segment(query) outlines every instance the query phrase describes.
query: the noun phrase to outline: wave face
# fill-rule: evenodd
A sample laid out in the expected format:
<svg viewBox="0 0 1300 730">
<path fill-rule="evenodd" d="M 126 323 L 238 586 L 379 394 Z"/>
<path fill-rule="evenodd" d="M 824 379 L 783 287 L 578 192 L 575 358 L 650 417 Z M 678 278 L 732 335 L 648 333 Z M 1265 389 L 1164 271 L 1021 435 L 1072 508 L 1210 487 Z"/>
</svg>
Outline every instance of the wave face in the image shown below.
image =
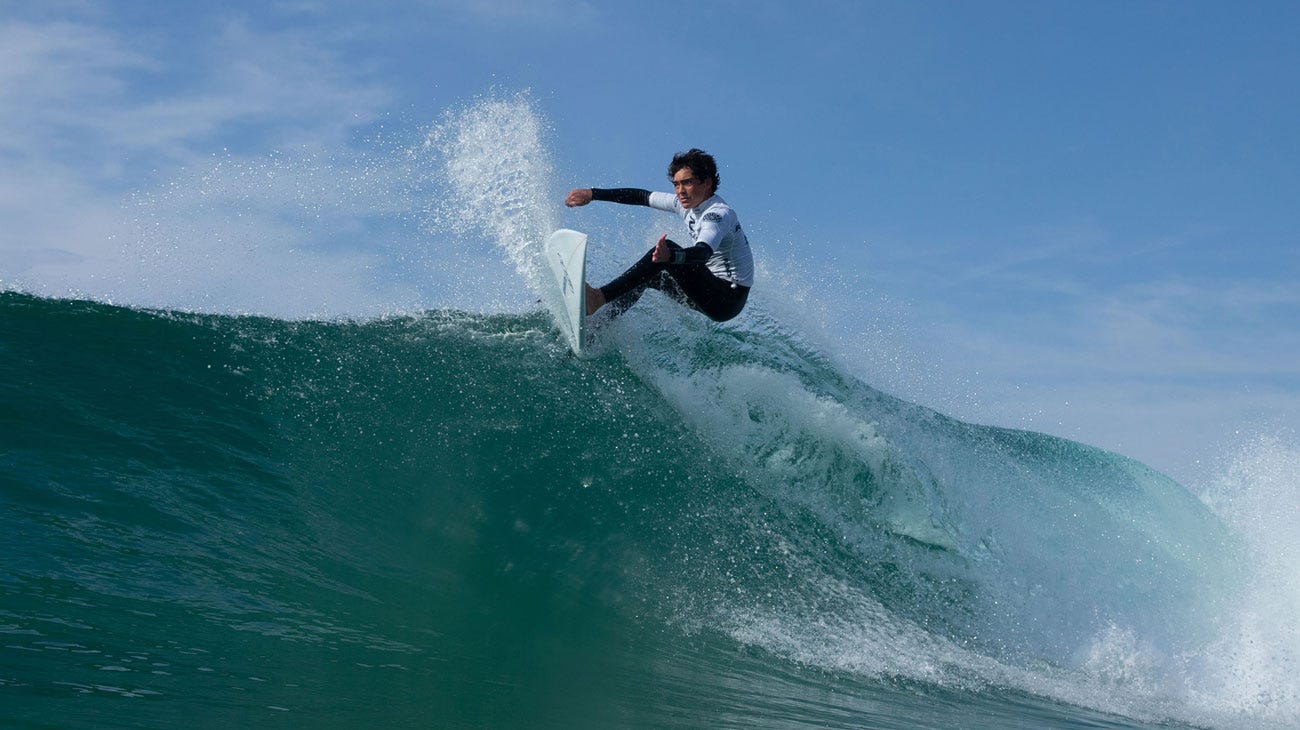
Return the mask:
<svg viewBox="0 0 1300 730">
<path fill-rule="evenodd" d="M 375 321 L 327 323 L 146 311 L 9 293 L 0 296 L 2 554 L 0 686 L 5 724 L 167 727 L 181 722 L 327 726 L 556 727 L 831 727 L 887 715 L 929 727 L 972 715 L 995 727 L 1029 716 L 1078 720 L 1113 712 L 1138 722 L 1180 719 L 1220 624 L 1237 548 L 1219 520 L 1176 483 L 1124 457 L 1040 434 L 970 425 L 889 396 L 845 375 L 757 314 L 731 329 L 714 328 L 664 305 L 605 329 L 596 358 L 573 359 L 542 313 L 488 316 L 449 311 Z"/>
</svg>

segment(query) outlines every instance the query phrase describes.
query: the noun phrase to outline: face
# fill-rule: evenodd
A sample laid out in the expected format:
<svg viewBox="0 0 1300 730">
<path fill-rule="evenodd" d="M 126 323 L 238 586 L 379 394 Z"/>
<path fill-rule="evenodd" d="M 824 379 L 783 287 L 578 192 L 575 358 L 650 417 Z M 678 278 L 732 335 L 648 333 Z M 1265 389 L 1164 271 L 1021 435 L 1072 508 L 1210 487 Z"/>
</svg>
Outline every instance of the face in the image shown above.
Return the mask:
<svg viewBox="0 0 1300 730">
<path fill-rule="evenodd" d="M 683 208 L 688 209 L 693 209 L 713 195 L 712 182 L 706 182 L 698 179 L 689 167 L 683 167 L 673 175 L 672 180 L 676 196 Z"/>
</svg>

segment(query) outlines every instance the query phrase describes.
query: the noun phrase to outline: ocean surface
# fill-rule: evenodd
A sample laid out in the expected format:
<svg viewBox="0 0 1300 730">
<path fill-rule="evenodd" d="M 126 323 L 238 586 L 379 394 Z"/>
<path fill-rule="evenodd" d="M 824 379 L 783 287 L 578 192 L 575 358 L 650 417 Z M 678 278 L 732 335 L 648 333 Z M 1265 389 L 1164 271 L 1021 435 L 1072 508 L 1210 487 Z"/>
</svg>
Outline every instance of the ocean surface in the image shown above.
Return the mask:
<svg viewBox="0 0 1300 730">
<path fill-rule="evenodd" d="M 652 294 L 620 320 L 599 327 L 591 357 L 572 357 L 543 306 L 487 314 L 471 306 L 356 318 L 256 316 L 14 290 L 0 292 L 0 728 L 1283 728 L 1300 726 L 1295 527 L 1278 507 L 1293 496 L 1287 449 L 1269 443 L 1244 456 L 1217 493 L 1198 494 L 1126 456 L 1042 434 L 963 422 L 872 387 L 761 304 L 720 327 Z M 440 132 L 451 201 L 487 189 L 497 208 L 458 217 L 532 286 L 552 195 L 542 186 L 481 183 L 539 177 L 534 158 L 500 153 L 530 146 L 529 109 L 508 106 L 450 121 Z"/>
<path fill-rule="evenodd" d="M 685 314 L 649 337 L 622 324 L 605 330 L 605 347 L 589 360 L 571 357 L 545 313 L 487 316 L 449 310 L 366 322 L 318 322 L 151 311 L 12 293 L 0 295 L 0 711 L 3 727 L 1111 727 L 1258 726 L 1295 720 L 1294 707 L 1230 694 L 1241 670 L 1223 653 L 1241 585 L 1242 546 L 1203 504 L 1170 479 L 1121 456 L 1045 435 L 961 423 L 848 378 L 792 337 L 761 324 L 717 329 Z"/>
</svg>

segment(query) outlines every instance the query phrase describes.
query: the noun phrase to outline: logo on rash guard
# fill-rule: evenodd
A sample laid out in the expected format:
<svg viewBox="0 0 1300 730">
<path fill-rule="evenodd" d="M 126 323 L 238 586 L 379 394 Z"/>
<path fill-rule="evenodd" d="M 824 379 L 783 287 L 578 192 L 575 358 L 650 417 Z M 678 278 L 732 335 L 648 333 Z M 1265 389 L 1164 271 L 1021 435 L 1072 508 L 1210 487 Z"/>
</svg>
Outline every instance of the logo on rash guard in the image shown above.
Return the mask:
<svg viewBox="0 0 1300 730">
<path fill-rule="evenodd" d="M 721 221 L 722 217 L 719 213 L 712 212 L 706 213 L 703 217 L 703 221 L 708 222 L 716 222 Z"/>
</svg>

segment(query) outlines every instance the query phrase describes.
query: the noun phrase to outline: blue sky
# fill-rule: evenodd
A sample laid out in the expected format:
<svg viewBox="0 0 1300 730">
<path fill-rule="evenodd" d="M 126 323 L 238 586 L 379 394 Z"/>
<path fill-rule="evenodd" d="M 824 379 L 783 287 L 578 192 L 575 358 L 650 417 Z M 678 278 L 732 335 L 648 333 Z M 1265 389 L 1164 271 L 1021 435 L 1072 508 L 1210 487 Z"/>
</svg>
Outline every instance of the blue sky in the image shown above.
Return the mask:
<svg viewBox="0 0 1300 730">
<path fill-rule="evenodd" d="M 722 194 L 737 208 L 759 254 L 773 310 L 808 309 L 827 343 L 868 382 L 966 419 L 1061 434 L 1136 457 L 1197 487 L 1242 443 L 1265 433 L 1294 443 L 1300 420 L 1300 134 L 1300 7 L 1293 3 L 1125 2 L 713 2 L 694 5 L 553 0 L 415 1 L 368 4 L 314 2 L 154 3 L 76 1 L 0 5 L 0 285 L 57 296 L 78 294 L 125 303 L 298 315 L 455 305 L 459 290 L 435 275 L 443 255 L 479 257 L 491 278 L 493 251 L 440 250 L 454 244 L 400 219 L 420 202 L 420 188 L 381 174 L 422 131 L 478 97 L 526 91 L 545 121 L 557 186 L 660 186 L 671 153 L 695 145 L 715 153 L 722 167 Z M 376 275 L 420 255 L 429 280 L 376 282 Z M 289 215 L 274 208 L 279 194 L 315 201 Z M 557 208 L 557 221 L 581 228 L 584 218 Z"/>
</svg>

